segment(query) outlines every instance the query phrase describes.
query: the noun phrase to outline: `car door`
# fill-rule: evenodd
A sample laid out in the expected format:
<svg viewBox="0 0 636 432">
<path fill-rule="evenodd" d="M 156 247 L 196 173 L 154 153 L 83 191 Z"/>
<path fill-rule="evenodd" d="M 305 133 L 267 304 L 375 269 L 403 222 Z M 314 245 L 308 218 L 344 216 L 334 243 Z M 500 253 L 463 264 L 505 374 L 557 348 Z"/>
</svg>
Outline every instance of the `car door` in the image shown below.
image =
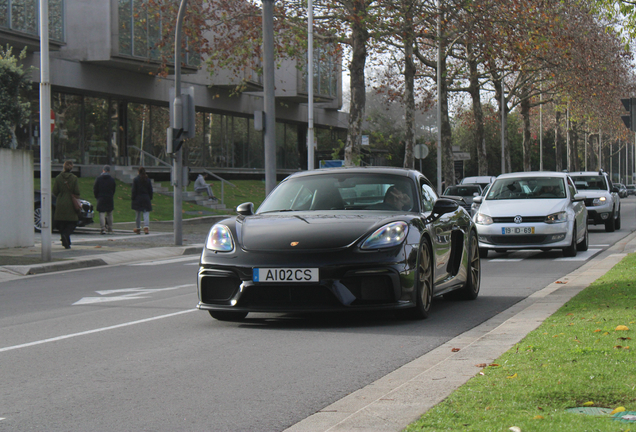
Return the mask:
<svg viewBox="0 0 636 432">
<path fill-rule="evenodd" d="M 587 209 L 585 205 L 584 200 L 578 201 L 573 201 L 575 196 L 578 192 L 576 188 L 572 179 L 567 175 L 567 181 L 568 189 L 570 196 L 571 204 L 574 211 L 577 228 L 576 238 L 578 239 L 581 238 L 587 228 Z"/>
<path fill-rule="evenodd" d="M 435 283 L 445 280 L 449 276 L 448 265 L 451 253 L 451 233 L 453 226 L 453 221 L 449 215 L 444 215 L 431 224 L 431 232 L 434 251 Z M 431 212 L 438 197 L 432 187 L 422 179 L 420 185 L 420 190 L 422 205 L 422 211 L 428 216 Z"/>
</svg>

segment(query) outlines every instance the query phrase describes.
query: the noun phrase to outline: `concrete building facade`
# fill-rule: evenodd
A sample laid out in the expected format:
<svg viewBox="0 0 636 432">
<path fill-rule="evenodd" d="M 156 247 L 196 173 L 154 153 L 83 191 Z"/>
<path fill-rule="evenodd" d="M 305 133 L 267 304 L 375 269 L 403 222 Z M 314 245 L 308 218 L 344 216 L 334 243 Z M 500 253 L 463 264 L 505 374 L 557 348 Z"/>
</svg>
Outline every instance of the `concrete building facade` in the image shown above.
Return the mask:
<svg viewBox="0 0 636 432">
<path fill-rule="evenodd" d="M 144 0 L 49 0 L 51 106 L 55 116 L 51 154 L 53 166 L 71 158 L 77 166 L 91 171 L 104 164 L 163 168 L 172 161 L 166 153 L 166 130 L 169 125 L 169 93 L 174 84 L 173 76 L 159 77 L 160 54 L 155 47 L 162 21 L 144 17 Z M 196 136 L 186 141 L 184 147 L 184 164 L 194 171 L 205 169 L 220 173 L 262 172 L 264 165 L 263 136 L 254 127 L 254 112 L 263 109 L 262 88 L 259 75 L 248 76 L 249 91 L 232 96 L 232 89 L 239 78 L 228 73 L 209 75 L 203 59 L 191 54 L 182 68 L 182 87 L 194 87 L 196 114 Z M 307 130 L 307 103 L 306 66 L 291 60 L 284 60 L 276 72 L 276 117 L 277 169 L 280 174 L 307 168 L 306 134 Z M 26 64 L 34 66 L 30 124 L 16 130 L 16 148 L 32 150 L 36 167 L 39 162 L 39 49 L 38 0 L 0 0 L 0 44 L 13 46 L 15 53 L 27 48 Z M 342 105 L 342 79 L 339 58 L 327 64 L 317 65 L 314 77 L 316 100 L 314 111 L 317 145 L 315 168 L 321 159 L 331 159 L 331 152 L 346 138 L 347 114 L 339 111 Z"/>
</svg>

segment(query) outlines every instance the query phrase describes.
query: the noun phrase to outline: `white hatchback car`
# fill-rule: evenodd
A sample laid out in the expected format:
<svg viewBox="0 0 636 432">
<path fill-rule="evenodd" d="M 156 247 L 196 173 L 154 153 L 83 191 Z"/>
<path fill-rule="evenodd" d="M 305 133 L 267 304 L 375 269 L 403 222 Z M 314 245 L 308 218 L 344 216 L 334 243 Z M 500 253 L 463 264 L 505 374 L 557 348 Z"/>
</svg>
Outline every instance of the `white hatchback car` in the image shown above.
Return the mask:
<svg viewBox="0 0 636 432">
<path fill-rule="evenodd" d="M 478 231 L 480 256 L 485 259 L 490 249 L 501 253 L 513 249 L 536 249 L 547 250 L 561 248 L 565 257 L 576 257 L 577 251 L 588 250 L 587 210 L 584 203 L 584 196 L 577 193 L 574 183 L 567 173 L 559 172 L 522 172 L 499 175 L 491 186 L 485 196 L 475 197 L 474 201 L 480 203 L 478 212 L 474 217 Z"/>
</svg>

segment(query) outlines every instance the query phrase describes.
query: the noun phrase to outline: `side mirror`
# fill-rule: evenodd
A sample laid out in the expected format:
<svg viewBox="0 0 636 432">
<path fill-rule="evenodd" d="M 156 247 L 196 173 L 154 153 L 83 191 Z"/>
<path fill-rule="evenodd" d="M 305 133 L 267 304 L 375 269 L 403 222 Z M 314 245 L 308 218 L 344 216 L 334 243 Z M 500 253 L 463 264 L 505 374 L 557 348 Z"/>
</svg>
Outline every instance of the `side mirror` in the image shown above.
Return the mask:
<svg viewBox="0 0 636 432">
<path fill-rule="evenodd" d="M 453 212 L 457 210 L 459 206 L 458 202 L 452 199 L 440 198 L 435 203 L 433 210 L 433 214 L 441 215 Z"/>
<path fill-rule="evenodd" d="M 582 201 L 586 200 L 585 199 L 585 196 L 581 194 L 578 193 L 574 195 L 572 199 L 573 202 Z"/>
<path fill-rule="evenodd" d="M 474 192 L 473 195 L 474 197 L 479 196 L 479 193 L 478 192 Z"/>
<path fill-rule="evenodd" d="M 481 204 L 483 201 L 483 196 L 479 195 L 480 196 L 475 196 L 474 200 L 473 198 L 473 203 Z"/>
<path fill-rule="evenodd" d="M 251 202 L 245 202 L 247 203 L 243 203 L 238 206 L 237 206 L 236 210 L 238 214 L 246 216 L 249 216 L 254 214 L 254 204 Z"/>
</svg>

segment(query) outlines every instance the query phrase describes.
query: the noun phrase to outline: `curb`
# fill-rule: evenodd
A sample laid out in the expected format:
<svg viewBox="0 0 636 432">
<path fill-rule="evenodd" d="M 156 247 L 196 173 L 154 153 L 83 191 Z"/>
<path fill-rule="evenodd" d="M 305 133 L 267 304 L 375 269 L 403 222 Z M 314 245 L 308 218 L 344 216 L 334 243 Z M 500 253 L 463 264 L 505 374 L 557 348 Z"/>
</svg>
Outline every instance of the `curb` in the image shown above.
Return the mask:
<svg viewBox="0 0 636 432">
<path fill-rule="evenodd" d="M 201 254 L 203 244 L 196 245 L 171 247 L 162 247 L 120 252 L 115 252 L 83 258 L 83 257 L 71 259 L 67 261 L 46 263 L 43 264 L 6 266 L 0 267 L 1 269 L 21 276 L 42 274 L 46 273 L 118 264 L 166 258 L 177 256 Z"/>
</svg>

